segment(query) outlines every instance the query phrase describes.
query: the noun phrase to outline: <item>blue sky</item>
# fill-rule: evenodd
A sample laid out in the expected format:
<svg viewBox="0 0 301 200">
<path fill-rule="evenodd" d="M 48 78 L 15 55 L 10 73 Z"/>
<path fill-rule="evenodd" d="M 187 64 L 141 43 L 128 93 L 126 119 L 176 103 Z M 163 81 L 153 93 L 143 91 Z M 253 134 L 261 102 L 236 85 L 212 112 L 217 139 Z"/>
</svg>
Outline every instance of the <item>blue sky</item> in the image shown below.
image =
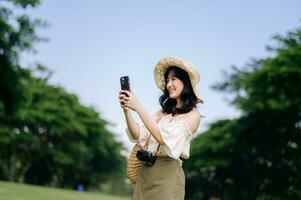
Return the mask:
<svg viewBox="0 0 301 200">
<path fill-rule="evenodd" d="M 248 1 L 230 0 L 226 1 L 208 0 L 189 1 L 169 0 L 158 0 L 146 1 L 136 0 L 120 1 L 114 0 L 108 1 L 90 0 L 86 1 L 74 0 L 44 0 L 41 6 L 36 9 L 27 11 L 31 16 L 41 18 L 50 24 L 49 28 L 38 31 L 40 35 L 49 38 L 48 42 L 36 45 L 37 55 L 23 55 L 22 62 L 28 64 L 38 61 L 44 64 L 55 72 L 50 83 L 63 86 L 68 91 L 77 94 L 81 102 L 86 105 L 95 107 L 105 119 L 111 122 L 114 126 L 109 127 L 128 148 L 132 146 L 128 139 L 124 130 L 126 126 L 121 108 L 118 101 L 118 94 L 120 86 L 119 77 L 123 75 L 130 76 L 132 90 L 151 115 L 159 109 L 158 99 L 161 93 L 154 83 L 153 74 L 153 69 L 158 60 L 163 57 L 172 55 L 180 57 L 193 63 L 198 67 L 202 78 L 199 89 L 205 100 L 205 104 L 198 106 L 199 112 L 205 116 L 199 130 L 201 132 L 205 131 L 208 123 L 223 118 L 231 118 L 239 115 L 239 112 L 229 105 L 225 99 L 231 96 L 217 92 L 210 88 L 213 84 L 223 80 L 222 70 L 229 70 L 231 65 L 242 66 L 252 58 L 263 57 L 269 55 L 265 50 L 265 46 L 273 43 L 271 37 L 276 34 L 284 34 L 300 25 L 301 15 L 301 2 L 297 0 L 275 1 L 270 0 L 262 1 L 258 0 Z M 138 115 L 134 115 L 138 121 Z"/>
</svg>

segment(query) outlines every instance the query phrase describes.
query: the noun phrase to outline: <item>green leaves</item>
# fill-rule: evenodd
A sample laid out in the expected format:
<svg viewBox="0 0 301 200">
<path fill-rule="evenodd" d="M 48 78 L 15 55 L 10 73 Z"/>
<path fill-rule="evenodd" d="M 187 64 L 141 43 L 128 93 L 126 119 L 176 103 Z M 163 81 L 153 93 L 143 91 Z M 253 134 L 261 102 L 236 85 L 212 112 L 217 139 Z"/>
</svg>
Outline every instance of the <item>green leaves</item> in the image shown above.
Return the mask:
<svg viewBox="0 0 301 200">
<path fill-rule="evenodd" d="M 107 122 L 99 117 L 99 114 L 91 108 L 81 105 L 78 99 L 75 95 L 68 93 L 62 88 L 49 85 L 45 80 L 33 77 L 30 77 L 26 82 L 25 88 L 28 94 L 25 105 L 16 113 L 17 114 L 5 119 L 0 130 L 2 140 L 1 147 L 9 149 L 14 155 L 19 164 L 12 169 L 18 171 L 24 171 L 24 180 L 35 180 L 41 183 L 39 175 L 32 171 L 29 175 L 25 174 L 32 168 L 37 168 L 38 163 L 48 162 L 47 169 L 48 174 L 46 180 L 52 182 L 45 182 L 42 184 L 67 185 L 71 186 L 79 182 L 83 179 L 86 185 L 91 185 L 95 186 L 111 177 L 114 174 L 120 174 L 123 170 L 125 162 L 125 158 L 120 153 L 122 148 L 121 144 L 115 141 L 115 136 L 106 129 Z M 82 174 L 89 177 L 94 177 L 87 180 L 82 176 L 73 177 L 73 174 Z M 26 172 L 23 168 L 28 163 L 32 163 Z M 9 160 L 8 153 L 1 155 Z M 20 179 L 17 177 L 12 177 L 14 179 Z M 57 180 L 57 176 L 62 177 Z M 17 132 L 12 130 L 18 130 Z"/>
<path fill-rule="evenodd" d="M 24 78 L 26 78 L 22 72 L 23 70 L 20 65 L 19 62 L 20 53 L 25 51 L 30 52 L 34 50 L 33 45 L 37 42 L 41 41 L 41 38 L 36 35 L 35 28 L 44 25 L 41 21 L 36 19 L 34 20 L 30 19 L 27 15 L 14 16 L 14 12 L 8 8 L 0 5 L 0 66 L 0 100 L 4 105 L 4 110 L 7 114 L 11 114 L 12 112 L 16 112 L 23 102 L 26 95 L 26 91 L 24 90 L 22 82 Z M 31 0 L 20 0 L 16 1 L 8 1 L 13 5 L 20 6 L 24 8 L 28 6 L 34 6 L 38 5 L 39 1 Z"/>
<path fill-rule="evenodd" d="M 117 177 L 123 181 L 125 175 L 124 170 L 126 159 L 120 153 L 123 148 L 122 144 L 116 141 L 115 135 L 106 129 L 108 122 L 102 118 L 95 110 L 80 103 L 77 96 L 60 87 L 51 85 L 48 82 L 52 72 L 40 64 L 23 69 L 19 62 L 20 54 L 26 52 L 34 52 L 34 45 L 44 39 L 36 35 L 36 29 L 48 25 L 38 19 L 32 19 L 26 14 L 22 14 L 23 9 L 39 5 L 40 0 L 10 0 L 0 6 L 0 136 L 0 179 L 46 185 L 51 185 L 65 187 L 73 187 L 81 182 L 86 187 L 96 187 L 113 177 Z M 17 17 L 11 7 L 19 7 Z M 8 4 L 12 6 L 3 7 Z"/>
<path fill-rule="evenodd" d="M 40 4 L 40 0 L 7 0 L 5 1 L 11 2 L 17 6 L 21 6 L 23 8 L 27 8 L 28 6 L 35 7 L 39 5 Z"/>
<path fill-rule="evenodd" d="M 232 120 L 222 120 L 212 123 L 207 131 L 193 141 L 191 151 L 191 158 L 184 164 L 188 177 L 188 191 L 187 196 L 193 199 L 208 198 L 213 195 L 224 199 L 301 199 L 301 178 L 300 174 L 301 168 L 301 131 L 300 127 L 301 115 L 301 29 L 297 29 L 284 36 L 275 36 L 277 46 L 267 48 L 275 53 L 273 57 L 257 60 L 253 60 L 243 68 L 232 67 L 231 73 L 226 73 L 226 80 L 215 85 L 214 89 L 232 94 L 231 104 L 240 110 L 242 114 L 239 118 Z"/>
</svg>

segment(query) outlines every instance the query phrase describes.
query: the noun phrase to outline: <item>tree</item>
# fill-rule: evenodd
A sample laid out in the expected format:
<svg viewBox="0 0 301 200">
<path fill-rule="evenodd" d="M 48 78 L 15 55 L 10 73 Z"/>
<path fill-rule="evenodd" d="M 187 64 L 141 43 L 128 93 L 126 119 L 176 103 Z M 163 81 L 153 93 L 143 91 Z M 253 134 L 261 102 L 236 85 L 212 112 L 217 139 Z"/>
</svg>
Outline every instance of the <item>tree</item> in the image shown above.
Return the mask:
<svg viewBox="0 0 301 200">
<path fill-rule="evenodd" d="M 235 170 L 232 165 L 231 166 L 236 146 L 236 139 L 234 129 L 238 123 L 234 120 L 220 120 L 210 125 L 209 130 L 197 137 L 193 142 L 191 148 L 191 154 L 190 159 L 184 162 L 184 168 L 186 172 L 187 181 L 186 188 L 186 199 L 208 199 L 213 196 L 224 196 L 223 194 L 226 187 L 231 185 L 232 181 L 229 176 L 230 170 L 236 171 Z"/>
<path fill-rule="evenodd" d="M 19 110 L 17 114 L 8 118 L 1 118 L 1 141 L 0 145 L 2 150 L 1 155 L 4 174 L 8 174 L 2 178 L 15 181 L 46 185 L 44 184 L 49 184 L 64 187 L 74 187 L 79 183 L 85 184 L 83 186 L 97 187 L 99 184 L 109 180 L 112 176 L 124 178 L 124 171 L 125 159 L 120 153 L 123 147 L 120 143 L 116 142 L 114 134 L 108 131 L 106 127 L 108 122 L 100 118 L 99 114 L 92 109 L 81 105 L 76 96 L 67 92 L 62 88 L 48 85 L 46 80 L 34 77 L 32 76 L 25 87 L 29 95 L 26 103 Z"/>
<path fill-rule="evenodd" d="M 199 136 L 192 145 L 194 150 L 198 149 L 199 152 L 191 152 L 194 159 L 187 166 L 191 174 L 198 174 L 187 179 L 196 182 L 205 182 L 206 187 L 192 190 L 188 196 L 192 198 L 192 193 L 197 192 L 205 198 L 208 192 L 204 189 L 213 187 L 218 196 L 227 199 L 301 199 L 301 178 L 300 174 L 301 168 L 301 84 L 301 59 L 301 28 L 288 32 L 286 36 L 277 35 L 273 39 L 278 43 L 273 47 L 266 47 L 274 56 L 262 59 L 253 60 L 243 68 L 233 67 L 232 72 L 227 74 L 226 80 L 215 85 L 214 89 L 234 94 L 231 104 L 241 110 L 242 116 L 234 120 L 226 122 L 222 121 L 214 123 L 207 132 Z M 200 170 L 209 167 L 212 172 L 210 177 L 206 176 L 207 170 Z M 213 140 L 217 138 L 224 141 Z M 215 158 L 219 161 L 214 163 Z M 218 145 L 224 143 L 228 145 Z"/>
<path fill-rule="evenodd" d="M 6 114 L 16 111 L 22 102 L 26 97 L 26 92 L 22 85 L 22 80 L 24 76 L 22 69 L 20 66 L 19 61 L 21 52 L 33 51 L 33 45 L 37 42 L 43 40 L 37 36 L 35 32 L 35 28 L 46 24 L 37 19 L 33 20 L 26 15 L 22 14 L 18 16 L 15 16 L 11 9 L 7 8 L 10 6 L 3 6 L 6 4 L 1 4 L 0 7 L 0 102 Z M 28 7 L 35 7 L 39 5 L 40 1 L 38 0 L 6 0 L 7 4 L 11 4 L 14 6 L 24 9 Z"/>
<path fill-rule="evenodd" d="M 92 108 L 82 105 L 75 94 L 66 92 L 64 88 L 48 84 L 51 74 L 45 66 L 37 65 L 31 69 L 20 66 L 19 61 L 21 53 L 34 50 L 33 45 L 42 39 L 35 34 L 35 28 L 45 24 L 38 20 L 32 20 L 28 15 L 15 16 L 8 6 L 23 8 L 39 6 L 40 0 L 12 0 L 0 5 L 0 150 L 0 179 L 44 185 L 50 185 L 62 187 L 75 187 L 80 183 L 87 187 L 98 188 L 101 183 L 107 182 L 111 179 L 123 181 L 125 177 L 124 167 L 126 159 L 120 153 L 123 148 L 122 144 L 116 141 L 115 134 L 107 130 L 109 122 L 101 118 L 101 115 Z M 41 73 L 46 78 L 34 76 L 35 72 Z"/>
</svg>

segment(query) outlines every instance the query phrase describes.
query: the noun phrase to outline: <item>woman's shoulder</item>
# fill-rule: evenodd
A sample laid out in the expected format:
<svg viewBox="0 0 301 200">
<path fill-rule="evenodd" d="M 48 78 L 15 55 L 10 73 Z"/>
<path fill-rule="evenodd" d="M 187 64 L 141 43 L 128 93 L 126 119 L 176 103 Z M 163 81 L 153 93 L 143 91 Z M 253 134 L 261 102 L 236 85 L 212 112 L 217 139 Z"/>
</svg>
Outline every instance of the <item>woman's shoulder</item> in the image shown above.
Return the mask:
<svg viewBox="0 0 301 200">
<path fill-rule="evenodd" d="M 194 108 L 189 112 L 187 114 L 192 117 L 201 118 L 201 116 L 199 112 L 196 108 Z"/>
<path fill-rule="evenodd" d="M 152 116 L 157 120 L 164 116 L 166 114 L 164 114 L 162 109 L 159 110 Z"/>
<path fill-rule="evenodd" d="M 200 115 L 198 110 L 195 108 L 192 109 L 192 110 L 187 113 L 183 114 L 182 113 L 183 117 L 199 118 L 201 118 L 201 115 Z M 158 110 L 154 115 L 154 117 L 158 117 L 166 115 L 168 115 L 162 111 L 164 110 L 162 109 Z"/>
<path fill-rule="evenodd" d="M 163 110 L 162 109 L 158 110 L 156 113 L 155 111 L 154 117 L 159 117 L 163 115 L 164 115 Z"/>
<path fill-rule="evenodd" d="M 195 108 L 192 109 L 192 110 L 186 113 L 181 114 L 182 117 L 180 118 L 187 118 L 188 117 L 197 118 L 201 116 L 199 113 L 199 111 Z"/>
<path fill-rule="evenodd" d="M 201 120 L 201 115 L 200 115 L 198 110 L 195 108 L 193 108 L 190 112 L 186 113 L 184 118 L 192 133 L 196 132 L 200 124 Z"/>
</svg>

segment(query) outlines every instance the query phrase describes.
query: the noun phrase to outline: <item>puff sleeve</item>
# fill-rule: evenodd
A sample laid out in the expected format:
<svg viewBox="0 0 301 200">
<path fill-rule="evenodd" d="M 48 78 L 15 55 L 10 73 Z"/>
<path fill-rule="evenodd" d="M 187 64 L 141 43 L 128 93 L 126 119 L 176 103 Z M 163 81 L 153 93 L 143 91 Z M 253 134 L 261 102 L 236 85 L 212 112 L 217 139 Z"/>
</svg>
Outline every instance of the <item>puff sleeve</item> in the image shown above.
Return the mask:
<svg viewBox="0 0 301 200">
<path fill-rule="evenodd" d="M 181 119 L 183 120 L 176 121 L 175 123 L 170 123 L 163 121 L 164 122 L 158 124 L 161 135 L 165 145 L 162 145 L 162 150 L 170 157 L 175 158 L 173 159 L 178 159 L 185 150 L 190 141 L 193 136 L 193 134 L 187 124 L 185 119 Z"/>
</svg>

